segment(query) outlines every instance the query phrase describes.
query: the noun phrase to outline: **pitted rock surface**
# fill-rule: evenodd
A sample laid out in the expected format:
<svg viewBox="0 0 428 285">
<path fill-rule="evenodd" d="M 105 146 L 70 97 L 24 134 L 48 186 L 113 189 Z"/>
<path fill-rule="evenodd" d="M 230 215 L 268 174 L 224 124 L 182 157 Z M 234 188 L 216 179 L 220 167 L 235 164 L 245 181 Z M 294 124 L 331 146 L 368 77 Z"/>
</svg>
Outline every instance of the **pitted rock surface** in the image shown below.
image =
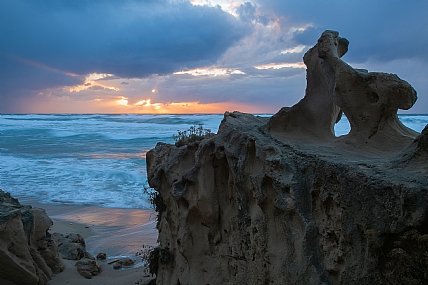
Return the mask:
<svg viewBox="0 0 428 285">
<path fill-rule="evenodd" d="M 158 192 L 158 210 L 159 248 L 170 253 L 168 259 L 158 261 L 157 284 L 390 284 L 385 278 L 396 271 L 387 262 L 396 240 L 402 239 L 410 229 L 424 234 L 428 225 L 428 154 L 427 143 L 428 127 L 420 134 L 405 127 L 397 120 L 397 108 L 410 108 L 416 99 L 416 92 L 408 83 L 393 75 L 355 70 L 339 58 L 347 51 L 348 41 L 339 37 L 337 32 L 326 31 L 315 46 L 306 53 L 304 60 L 308 67 L 308 83 L 305 98 L 295 106 L 282 109 L 270 119 L 237 112 L 226 112 L 217 134 L 203 140 L 181 146 L 160 143 L 146 154 L 149 185 Z M 342 111 L 347 115 L 351 123 L 351 133 L 340 138 L 334 137 L 333 126 Z"/>
</svg>

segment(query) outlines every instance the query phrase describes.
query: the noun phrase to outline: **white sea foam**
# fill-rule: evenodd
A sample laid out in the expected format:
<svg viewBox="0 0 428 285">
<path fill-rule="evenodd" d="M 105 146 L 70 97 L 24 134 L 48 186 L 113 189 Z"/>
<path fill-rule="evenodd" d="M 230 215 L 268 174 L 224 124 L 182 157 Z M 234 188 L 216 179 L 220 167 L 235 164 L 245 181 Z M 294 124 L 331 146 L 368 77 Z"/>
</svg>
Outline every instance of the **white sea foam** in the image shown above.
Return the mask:
<svg viewBox="0 0 428 285">
<path fill-rule="evenodd" d="M 215 133 L 224 115 L 0 115 L 0 149 L 1 155 L 0 188 L 16 196 L 32 196 L 44 203 L 97 205 L 104 207 L 129 208 L 149 208 L 149 203 L 143 191 L 146 181 L 146 170 L 145 153 L 155 146 L 157 142 L 174 143 L 172 136 L 178 132 L 200 124 Z M 400 115 L 400 120 L 409 127 L 419 132 L 428 124 L 428 115 Z M 337 136 L 349 133 L 349 124 L 344 117 L 334 128 Z"/>
</svg>

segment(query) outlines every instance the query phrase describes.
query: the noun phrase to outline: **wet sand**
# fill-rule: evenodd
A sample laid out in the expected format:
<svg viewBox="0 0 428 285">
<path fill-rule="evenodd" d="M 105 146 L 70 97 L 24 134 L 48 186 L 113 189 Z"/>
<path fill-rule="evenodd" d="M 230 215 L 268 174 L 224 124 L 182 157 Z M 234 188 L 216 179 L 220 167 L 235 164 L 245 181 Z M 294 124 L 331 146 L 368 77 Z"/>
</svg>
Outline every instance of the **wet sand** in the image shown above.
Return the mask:
<svg viewBox="0 0 428 285">
<path fill-rule="evenodd" d="M 107 285 L 112 284 L 130 285 L 143 284 L 151 279 L 141 259 L 136 253 L 148 246 L 155 246 L 158 234 L 156 228 L 156 213 L 151 210 L 104 208 L 92 206 L 60 205 L 42 204 L 33 199 L 18 196 L 19 202 L 23 205 L 28 205 L 45 209 L 54 224 L 49 232 L 70 233 L 79 233 L 84 237 L 87 251 L 95 257 L 100 252 L 106 252 L 109 261 L 102 263 L 103 272 L 89 280 L 79 275 L 74 265 L 76 261 L 63 260 L 67 269 L 57 275 L 47 284 L 51 285 L 70 284 L 103 284 Z M 119 270 L 114 270 L 107 262 L 125 256 L 133 258 L 136 262 L 133 267 Z"/>
</svg>

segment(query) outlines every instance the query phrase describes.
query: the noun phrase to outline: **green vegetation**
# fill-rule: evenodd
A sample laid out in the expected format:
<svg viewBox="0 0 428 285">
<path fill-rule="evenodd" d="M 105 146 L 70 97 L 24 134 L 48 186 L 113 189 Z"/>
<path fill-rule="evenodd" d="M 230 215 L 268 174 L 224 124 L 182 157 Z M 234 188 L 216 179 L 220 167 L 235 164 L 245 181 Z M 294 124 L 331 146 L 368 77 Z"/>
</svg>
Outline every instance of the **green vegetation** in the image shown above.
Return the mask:
<svg viewBox="0 0 428 285">
<path fill-rule="evenodd" d="M 210 129 L 204 129 L 202 124 L 199 124 L 198 127 L 194 126 L 192 126 L 187 130 L 183 131 L 177 130 L 178 134 L 177 135 L 173 135 L 173 139 L 175 140 L 175 145 L 178 147 L 188 144 L 193 142 L 200 141 L 205 138 L 212 136 L 213 134 Z"/>
</svg>

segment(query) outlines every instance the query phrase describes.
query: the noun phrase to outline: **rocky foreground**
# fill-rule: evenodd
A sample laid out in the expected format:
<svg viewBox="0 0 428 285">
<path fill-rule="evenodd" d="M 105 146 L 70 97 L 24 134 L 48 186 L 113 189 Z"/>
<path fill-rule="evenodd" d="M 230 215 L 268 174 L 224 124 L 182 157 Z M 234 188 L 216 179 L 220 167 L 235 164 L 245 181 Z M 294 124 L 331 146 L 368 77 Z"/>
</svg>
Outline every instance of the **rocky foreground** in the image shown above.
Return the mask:
<svg viewBox="0 0 428 285">
<path fill-rule="evenodd" d="M 44 209 L 21 205 L 18 201 L 0 189 L 0 284 L 45 284 L 57 273 L 63 271 L 65 267 L 63 262 L 59 255 L 57 241 L 48 231 L 52 224 L 51 220 L 46 213 Z"/>
<path fill-rule="evenodd" d="M 76 261 L 74 270 L 86 278 L 91 278 L 101 272 L 100 264 L 86 250 L 85 241 L 81 235 L 76 233 L 63 234 L 59 233 L 50 233 L 50 228 L 54 224 L 43 208 L 34 208 L 29 205 L 21 205 L 18 200 L 14 198 L 9 194 L 0 189 L 0 284 L 8 285 L 12 285 L 16 284 L 21 285 L 38 285 L 45 284 L 52 279 L 54 275 L 64 271 L 65 267 L 63 259 Z"/>
<path fill-rule="evenodd" d="M 339 37 L 337 32 L 326 31 L 304 57 L 308 81 L 305 98 L 291 108 L 284 108 L 271 118 L 264 118 L 238 112 L 226 113 L 217 134 L 196 142 L 171 145 L 160 143 L 146 155 L 149 183 L 157 192 L 154 199 L 158 212 L 159 246 L 156 264 L 157 284 L 422 284 L 426 284 L 428 273 L 426 258 L 428 251 L 428 125 L 420 135 L 402 125 L 397 118 L 397 109 L 408 109 L 416 102 L 416 91 L 406 82 L 394 75 L 353 69 L 339 58 L 347 52 L 349 41 Z M 346 136 L 335 138 L 333 128 L 343 111 L 351 122 L 351 132 Z"/>
</svg>

